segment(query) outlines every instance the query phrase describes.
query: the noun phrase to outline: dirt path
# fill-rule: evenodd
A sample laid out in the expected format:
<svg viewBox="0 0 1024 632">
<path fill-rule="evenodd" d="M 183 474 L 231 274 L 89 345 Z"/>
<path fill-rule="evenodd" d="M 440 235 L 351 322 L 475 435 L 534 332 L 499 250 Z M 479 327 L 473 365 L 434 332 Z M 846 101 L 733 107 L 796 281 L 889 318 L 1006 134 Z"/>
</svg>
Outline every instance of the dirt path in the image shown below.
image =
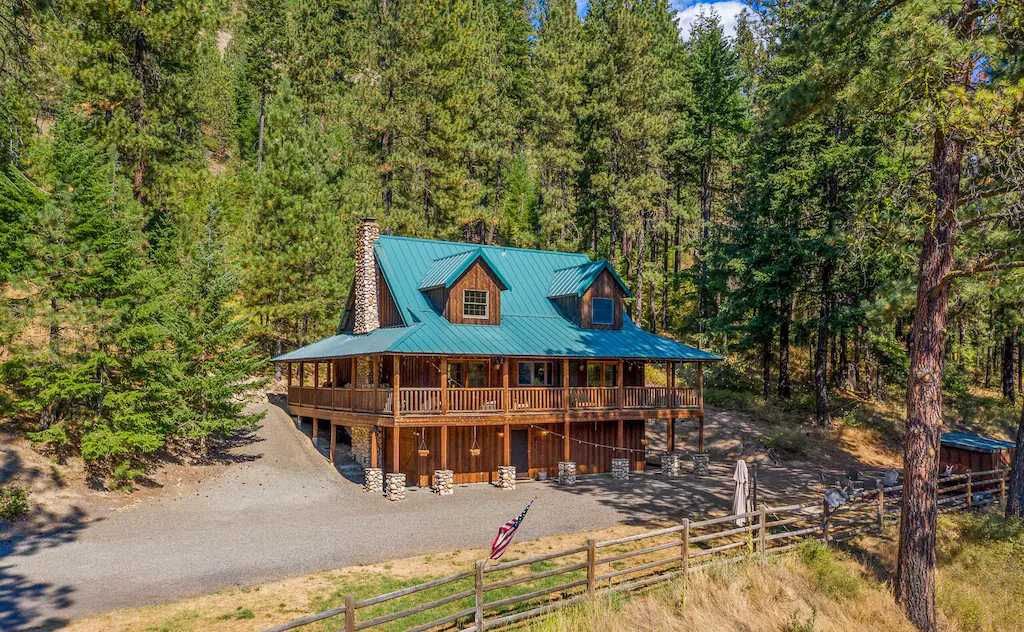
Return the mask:
<svg viewBox="0 0 1024 632">
<path fill-rule="evenodd" d="M 236 463 L 200 485 L 166 490 L 165 494 L 99 511 L 45 535 L 23 535 L 0 544 L 0 630 L 58 627 L 71 619 L 120 607 L 156 603 L 217 590 L 227 586 L 262 582 L 327 569 L 489 544 L 497 525 L 518 513 L 533 496 L 538 498 L 519 535 L 526 539 L 623 525 L 643 525 L 690 516 L 726 511 L 731 501 L 730 465 L 716 464 L 711 477 L 666 479 L 656 474 L 635 475 L 627 482 L 612 481 L 608 476 L 582 477 L 575 488 L 561 488 L 549 483 L 522 484 L 513 492 L 501 492 L 488 485 L 459 486 L 453 497 L 438 498 L 426 490 L 410 489 L 407 500 L 397 504 L 366 494 L 331 467 L 281 409 L 272 405 L 254 440 L 230 450 Z M 804 496 L 815 474 L 799 470 L 763 468 L 765 499 Z"/>
</svg>

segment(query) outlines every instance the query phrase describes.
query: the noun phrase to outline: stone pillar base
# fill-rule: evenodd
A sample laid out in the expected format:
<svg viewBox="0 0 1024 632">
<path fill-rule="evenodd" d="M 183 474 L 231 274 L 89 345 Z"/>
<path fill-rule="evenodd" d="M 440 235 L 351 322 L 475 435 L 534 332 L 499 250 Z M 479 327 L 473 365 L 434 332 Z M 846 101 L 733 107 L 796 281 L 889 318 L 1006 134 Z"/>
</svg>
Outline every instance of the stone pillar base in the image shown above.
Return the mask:
<svg viewBox="0 0 1024 632">
<path fill-rule="evenodd" d="M 705 453 L 698 453 L 692 455 L 694 474 L 700 476 L 707 476 L 709 473 L 709 454 Z"/>
<path fill-rule="evenodd" d="M 558 482 L 562 485 L 576 485 L 576 462 L 558 462 Z"/>
<path fill-rule="evenodd" d="M 432 490 L 438 495 L 443 496 L 453 495 L 454 491 L 453 474 L 453 470 L 435 470 L 434 473 Z"/>
<path fill-rule="evenodd" d="M 662 474 L 668 477 L 677 477 L 680 473 L 680 468 L 679 453 L 674 453 L 663 454 L 661 457 Z"/>
<path fill-rule="evenodd" d="M 404 473 L 389 473 L 385 475 L 384 494 L 388 500 L 393 501 L 404 500 L 406 493 L 405 488 L 406 478 Z"/>
<path fill-rule="evenodd" d="M 498 474 L 497 487 L 503 490 L 514 490 L 516 487 L 516 467 L 511 465 L 507 466 L 498 466 Z"/>
<path fill-rule="evenodd" d="M 378 468 L 364 468 L 364 491 L 368 492 L 379 493 L 383 493 L 383 485 L 384 477 L 382 469 Z"/>
<path fill-rule="evenodd" d="M 611 461 L 611 471 L 613 479 L 624 480 L 628 480 L 630 467 L 628 458 L 613 458 Z"/>
</svg>

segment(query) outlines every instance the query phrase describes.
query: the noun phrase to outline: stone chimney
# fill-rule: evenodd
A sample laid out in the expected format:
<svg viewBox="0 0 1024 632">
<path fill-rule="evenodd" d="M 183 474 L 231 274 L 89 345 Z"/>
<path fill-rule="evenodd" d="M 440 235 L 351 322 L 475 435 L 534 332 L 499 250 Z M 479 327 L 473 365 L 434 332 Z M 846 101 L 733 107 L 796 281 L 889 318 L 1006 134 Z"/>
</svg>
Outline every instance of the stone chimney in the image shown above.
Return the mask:
<svg viewBox="0 0 1024 632">
<path fill-rule="evenodd" d="M 354 320 L 353 333 L 358 335 L 372 332 L 379 327 L 378 300 L 374 243 L 379 237 L 380 227 L 374 218 L 364 218 L 356 230 L 355 261 Z"/>
</svg>

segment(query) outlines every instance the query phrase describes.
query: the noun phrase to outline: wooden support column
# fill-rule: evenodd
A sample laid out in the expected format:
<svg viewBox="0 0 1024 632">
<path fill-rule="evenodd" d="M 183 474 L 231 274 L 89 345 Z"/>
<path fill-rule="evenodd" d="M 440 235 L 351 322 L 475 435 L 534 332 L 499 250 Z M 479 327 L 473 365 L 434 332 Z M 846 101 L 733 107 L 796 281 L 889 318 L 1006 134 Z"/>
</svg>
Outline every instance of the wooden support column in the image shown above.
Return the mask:
<svg viewBox="0 0 1024 632">
<path fill-rule="evenodd" d="M 357 382 L 357 356 L 352 356 L 350 360 L 350 371 L 349 394 L 349 410 L 354 410 L 355 398 L 355 390 Z"/>
<path fill-rule="evenodd" d="M 620 358 L 617 362 L 617 377 L 618 381 L 617 402 L 618 408 L 625 408 L 624 385 L 624 363 Z"/>
<path fill-rule="evenodd" d="M 393 369 L 392 386 L 393 390 L 392 399 L 392 413 L 395 418 L 398 418 L 400 413 L 400 374 L 401 356 L 396 354 L 392 356 Z"/>
<path fill-rule="evenodd" d="M 667 451 L 670 453 L 675 450 L 675 419 L 674 415 L 676 366 L 675 362 L 669 361 L 667 364 L 669 395 L 668 401 L 669 413 L 669 417 L 667 425 L 668 438 L 667 445 Z"/>
<path fill-rule="evenodd" d="M 563 461 L 567 462 L 571 460 L 570 455 L 570 424 L 569 420 L 566 420 L 563 425 L 564 428 L 563 433 L 564 434 L 563 441 Z"/>
<path fill-rule="evenodd" d="M 624 442 L 624 420 L 620 417 L 617 423 L 617 430 L 616 447 L 620 449 L 623 452 L 621 449 L 625 447 Z"/>
<path fill-rule="evenodd" d="M 501 373 L 503 393 L 503 411 L 506 416 L 509 412 L 510 407 L 509 376 L 509 367 L 510 359 L 506 356 L 502 361 Z"/>
<path fill-rule="evenodd" d="M 371 429 L 370 442 L 370 467 L 375 469 L 380 467 L 378 460 L 378 436 L 379 430 L 377 426 L 373 426 Z"/>
<path fill-rule="evenodd" d="M 448 357 L 442 354 L 441 359 L 441 411 L 442 415 L 446 415 L 448 412 L 448 396 L 447 392 L 448 380 Z"/>
<path fill-rule="evenodd" d="M 698 453 L 704 453 L 704 417 L 703 412 L 698 419 L 699 428 L 698 445 Z"/>
<path fill-rule="evenodd" d="M 697 368 L 697 379 L 698 405 L 702 412 L 703 411 L 704 401 L 703 374 L 703 362 L 699 362 Z"/>
<path fill-rule="evenodd" d="M 305 386 L 304 381 L 305 373 L 304 368 L 305 362 L 299 362 L 298 365 L 299 373 L 298 380 L 298 384 L 300 388 Z"/>
<path fill-rule="evenodd" d="M 567 412 L 570 408 L 569 379 L 569 358 L 563 358 L 562 363 L 563 398 L 563 409 Z"/>
<path fill-rule="evenodd" d="M 440 427 L 440 469 L 444 470 L 448 470 L 448 426 L 445 425 Z"/>
<path fill-rule="evenodd" d="M 391 468 L 393 473 L 399 473 L 400 471 L 399 455 L 400 441 L 400 428 L 396 425 L 393 429 L 391 447 Z"/>
<path fill-rule="evenodd" d="M 316 442 L 318 434 L 319 424 L 319 419 L 315 417 L 312 420 L 311 439 L 313 443 L 314 447 L 316 447 Z"/>
<path fill-rule="evenodd" d="M 319 380 L 320 362 L 314 362 L 313 401 L 313 408 L 317 408 L 319 399 L 318 395 L 320 379 Z"/>
<path fill-rule="evenodd" d="M 293 363 L 290 362 L 286 363 L 287 371 L 287 386 L 291 387 L 293 383 Z"/>
<path fill-rule="evenodd" d="M 337 430 L 336 425 L 332 420 L 330 428 L 330 438 L 329 459 L 332 465 L 334 464 L 335 460 Z"/>
<path fill-rule="evenodd" d="M 667 450 L 670 454 L 675 451 L 675 418 L 669 418 L 667 425 Z"/>
<path fill-rule="evenodd" d="M 511 465 L 510 458 L 510 424 L 505 424 L 503 428 L 503 465 Z"/>
</svg>

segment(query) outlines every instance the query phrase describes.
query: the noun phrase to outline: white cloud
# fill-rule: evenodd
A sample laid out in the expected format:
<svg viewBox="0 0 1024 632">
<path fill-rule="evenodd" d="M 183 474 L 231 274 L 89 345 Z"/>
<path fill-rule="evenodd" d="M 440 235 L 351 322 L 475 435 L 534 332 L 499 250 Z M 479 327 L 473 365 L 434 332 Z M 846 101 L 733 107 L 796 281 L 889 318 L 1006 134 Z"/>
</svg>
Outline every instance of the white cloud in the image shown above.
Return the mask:
<svg viewBox="0 0 1024 632">
<path fill-rule="evenodd" d="M 712 9 L 717 13 L 723 26 L 726 37 L 735 37 L 738 16 L 748 6 L 743 2 L 731 0 L 721 2 L 701 2 L 680 10 L 677 15 L 677 22 L 684 39 L 688 39 L 692 24 L 701 13 L 710 13 Z"/>
</svg>

